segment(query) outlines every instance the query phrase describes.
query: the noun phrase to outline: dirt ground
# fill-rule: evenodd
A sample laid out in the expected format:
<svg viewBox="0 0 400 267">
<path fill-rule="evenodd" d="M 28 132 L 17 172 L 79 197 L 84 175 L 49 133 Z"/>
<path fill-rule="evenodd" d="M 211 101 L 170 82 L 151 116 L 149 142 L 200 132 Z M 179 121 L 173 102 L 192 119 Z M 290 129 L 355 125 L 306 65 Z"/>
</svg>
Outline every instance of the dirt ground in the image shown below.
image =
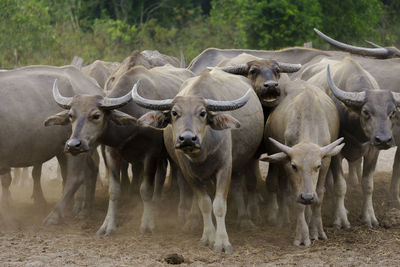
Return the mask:
<svg viewBox="0 0 400 267">
<path fill-rule="evenodd" d="M 381 155 L 375 181 L 374 206 L 378 220 L 386 224 L 372 229 L 362 225 L 359 218 L 361 207 L 361 188 L 349 189 L 346 199 L 346 206 L 349 211 L 349 219 L 352 225 L 351 230 L 338 230 L 332 227 L 331 205 L 327 194 L 323 209 L 325 230 L 328 237 L 327 241 L 314 241 L 309 248 L 292 246 L 294 231 L 293 226 L 285 229 L 260 224 L 256 230 L 242 232 L 235 226 L 232 211 L 227 218 L 227 229 L 234 253 L 230 255 L 217 254 L 208 248 L 196 246 L 201 236 L 201 230 L 189 233 L 181 231 L 182 227 L 176 220 L 177 198 L 176 194 L 167 195 L 157 218 L 157 231 L 154 235 L 138 233 L 142 206 L 140 199 L 137 195 L 121 201 L 119 211 L 120 225 L 116 234 L 107 238 L 96 237 L 95 233 L 102 223 L 106 213 L 107 205 L 106 189 L 99 184 L 96 194 L 96 203 L 94 215 L 86 220 L 79 220 L 70 216 L 61 225 L 46 227 L 42 225 L 42 221 L 54 206 L 61 193 L 61 181 L 56 179 L 54 161 L 46 165 L 43 182 L 45 196 L 49 203 L 47 207 L 35 207 L 31 199 L 31 184 L 11 187 L 13 200 L 12 206 L 2 211 L 0 222 L 0 266 L 54 266 L 58 265 L 73 266 L 151 266 L 168 265 L 164 259 L 168 254 L 175 253 L 182 255 L 185 261 L 182 265 L 204 266 L 321 266 L 400 266 L 400 213 L 387 207 L 387 202 L 393 152 L 393 148 Z M 265 213 L 265 203 L 261 208 Z"/>
</svg>

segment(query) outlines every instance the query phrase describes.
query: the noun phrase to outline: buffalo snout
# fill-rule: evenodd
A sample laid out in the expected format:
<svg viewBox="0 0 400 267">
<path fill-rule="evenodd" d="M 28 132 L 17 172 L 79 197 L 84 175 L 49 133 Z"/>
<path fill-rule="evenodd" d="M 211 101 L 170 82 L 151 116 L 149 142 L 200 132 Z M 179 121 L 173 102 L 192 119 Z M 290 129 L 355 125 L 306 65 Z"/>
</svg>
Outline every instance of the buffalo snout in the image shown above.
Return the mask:
<svg viewBox="0 0 400 267">
<path fill-rule="evenodd" d="M 177 137 L 176 148 L 179 149 L 190 151 L 192 151 L 197 148 L 200 148 L 200 144 L 199 139 L 197 135 L 190 131 L 186 131 Z"/>
<path fill-rule="evenodd" d="M 264 82 L 263 86 L 264 84 L 264 86 L 267 90 L 270 89 L 279 89 L 279 83 L 275 81 L 268 81 Z"/>
<path fill-rule="evenodd" d="M 309 205 L 315 203 L 317 200 L 317 196 L 315 194 L 309 193 L 301 193 L 297 198 L 297 202 L 305 205 Z"/>
<path fill-rule="evenodd" d="M 380 135 L 379 136 L 375 136 L 373 143 L 373 145 L 374 145 L 380 148 L 386 149 L 392 147 L 394 145 L 393 140 L 394 139 L 390 136 Z"/>
<path fill-rule="evenodd" d="M 74 155 L 85 152 L 86 152 L 90 149 L 85 145 L 80 141 L 81 140 L 75 138 L 71 138 L 66 142 L 65 149 L 66 152 L 69 152 Z"/>
</svg>

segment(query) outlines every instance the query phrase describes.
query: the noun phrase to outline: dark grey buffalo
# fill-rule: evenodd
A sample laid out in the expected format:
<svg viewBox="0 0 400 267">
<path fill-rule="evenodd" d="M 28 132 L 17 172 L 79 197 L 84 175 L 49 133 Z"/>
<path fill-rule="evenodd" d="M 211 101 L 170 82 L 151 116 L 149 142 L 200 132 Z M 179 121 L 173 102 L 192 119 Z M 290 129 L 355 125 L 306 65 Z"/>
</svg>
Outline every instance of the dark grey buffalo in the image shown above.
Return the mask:
<svg viewBox="0 0 400 267">
<path fill-rule="evenodd" d="M 358 160 L 363 156 L 364 162 L 362 180 L 362 186 L 364 195 L 362 213 L 362 221 L 369 226 L 378 225 L 372 203 L 373 181 L 373 175 L 380 150 L 389 148 L 394 145 L 393 131 L 396 121 L 396 107 L 399 103 L 399 93 L 379 89 L 377 81 L 351 57 L 347 57 L 342 60 L 324 58 L 318 63 L 308 66 L 311 71 L 304 70 L 306 74 L 303 78 L 323 88 L 332 95 L 336 103 L 340 116 L 340 135 L 345 137 L 346 144 L 341 154 L 350 161 Z M 335 215 L 335 225 L 346 228 L 350 226 L 344 206 L 344 195 L 346 191 L 346 185 L 342 176 L 342 171 L 337 169 L 342 167 L 339 163 L 332 169 L 336 185 L 337 203 Z M 333 76 L 331 81 L 327 68 L 330 64 Z"/>
<path fill-rule="evenodd" d="M 150 112 L 140 118 L 139 122 L 148 124 L 158 128 L 164 128 L 165 145 L 170 155 L 179 166 L 185 178 L 195 192 L 203 218 L 204 227 L 200 245 L 211 245 L 217 253 L 224 250 L 227 254 L 233 251 L 225 228 L 226 200 L 232 176 L 232 180 L 240 179 L 243 172 L 247 169 L 258 167 L 257 163 L 256 152 L 262 139 L 263 131 L 263 115 L 261 106 L 255 93 L 250 89 L 250 84 L 245 78 L 228 74 L 219 70 L 214 70 L 188 80 L 183 84 L 181 92 L 174 98 L 162 100 L 156 100 L 149 97 L 140 92 L 134 91 L 133 97 L 135 102 L 144 107 L 158 111 Z M 206 185 L 214 179 L 216 188 L 214 201 L 212 202 L 206 190 Z M 212 218 L 212 209 L 216 219 L 217 229 L 215 230 Z M 229 113 L 218 113 L 218 111 L 233 111 Z M 248 101 L 247 105 L 241 108 Z"/>
<path fill-rule="evenodd" d="M 217 66 L 217 67 L 226 72 L 233 74 L 242 75 L 248 78 L 251 82 L 252 86 L 260 100 L 261 104 L 268 109 L 276 106 L 282 98 L 281 91 L 279 87 L 279 80 L 281 73 L 292 73 L 297 71 L 301 68 L 301 64 L 292 64 L 280 62 L 272 59 L 259 58 L 250 54 L 243 53 L 231 59 L 222 60 Z"/>
<path fill-rule="evenodd" d="M 295 199 L 297 203 L 296 208 L 296 233 L 294 245 L 303 244 L 308 247 L 311 243 L 309 239 L 328 239 L 323 229 L 321 213 L 321 207 L 324 195 L 326 176 L 330 165 L 331 157 L 337 155 L 345 144 L 340 144 L 344 138 L 337 139 L 339 132 L 339 115 L 334 102 L 321 89 L 301 80 L 285 81 L 281 86 L 288 92 L 286 96 L 270 115 L 266 123 L 264 136 L 267 147 L 268 156 L 262 157 L 261 160 L 270 162 L 269 171 L 267 179 L 271 179 L 280 185 L 279 209 L 280 223 L 288 222 L 288 198 Z M 309 227 L 305 217 L 305 211 L 306 205 L 311 205 L 313 210 Z"/>
<path fill-rule="evenodd" d="M 54 86 L 54 98 L 59 105 L 63 107 L 65 111 L 49 119 L 46 123 L 57 124 L 72 124 L 72 133 L 66 144 L 67 150 L 74 154 L 79 154 L 93 150 L 99 143 L 109 147 L 106 160 L 111 172 L 111 177 L 109 187 L 109 205 L 107 214 L 103 224 L 98 231 L 99 235 L 108 235 L 115 231 L 117 226 L 116 215 L 117 206 L 120 195 L 120 164 L 123 159 L 131 163 L 140 162 L 143 166 L 143 179 L 140 190 L 144 205 L 144 209 L 140 228 L 142 232 L 153 231 L 155 227 L 154 214 L 154 204 L 152 200 L 155 176 L 158 175 L 165 176 L 165 164 L 167 156 L 163 143 L 163 137 L 161 132 L 149 127 L 144 127 L 137 124 L 135 119 L 149 111 L 134 103 L 130 103 L 132 86 L 140 80 L 141 84 L 140 88 L 141 94 L 154 99 L 161 99 L 173 97 L 177 94 L 181 84 L 188 78 L 194 76 L 190 71 L 183 69 L 178 69 L 169 65 L 150 69 L 140 66 L 133 67 L 114 79 L 112 88 L 106 97 L 100 94 L 92 94 L 76 95 L 72 97 L 65 97 L 60 94 L 56 82 Z"/>
<path fill-rule="evenodd" d="M 9 173 L 9 167 L 19 167 L 34 166 L 33 175 L 35 187 L 40 187 L 40 172 L 42 163 L 56 156 L 60 164 L 64 178 L 68 176 L 62 198 L 53 212 L 57 217 L 61 217 L 65 206 L 73 195 L 70 189 L 78 184 L 82 183 L 89 170 L 83 162 L 87 160 L 90 161 L 90 157 L 83 157 L 79 160 L 72 159 L 64 154 L 64 144 L 70 133 L 70 128 L 64 129 L 57 127 L 49 130 L 44 127 L 43 120 L 49 116 L 62 110 L 52 101 L 51 86 L 55 79 L 59 80 L 63 87 L 63 94 L 68 95 L 73 95 L 77 93 L 98 93 L 100 90 L 94 82 L 74 67 L 70 66 L 62 67 L 38 66 L 31 66 L 0 73 L 0 114 L 2 122 L 0 133 L 3 137 L 1 142 L 0 167 L 5 176 L 2 177 L 3 191 L 3 203 L 9 194 L 8 187 L 10 178 Z M 44 199 L 41 190 L 34 190 L 35 201 Z M 68 168 L 72 169 L 67 173 Z"/>
</svg>

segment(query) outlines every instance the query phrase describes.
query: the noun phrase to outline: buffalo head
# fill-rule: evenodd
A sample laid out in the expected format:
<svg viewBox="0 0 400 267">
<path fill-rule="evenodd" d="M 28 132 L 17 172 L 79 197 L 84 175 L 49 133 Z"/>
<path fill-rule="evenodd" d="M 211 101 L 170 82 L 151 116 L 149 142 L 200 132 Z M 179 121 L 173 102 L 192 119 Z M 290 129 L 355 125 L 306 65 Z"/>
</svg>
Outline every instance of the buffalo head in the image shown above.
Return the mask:
<svg viewBox="0 0 400 267">
<path fill-rule="evenodd" d="M 230 128 L 240 128 L 240 123 L 229 114 L 217 113 L 219 111 L 228 111 L 238 109 L 247 103 L 252 89 L 249 89 L 246 94 L 237 100 L 229 101 L 219 101 L 208 99 L 198 96 L 177 96 L 173 99 L 161 100 L 154 100 L 146 99 L 139 95 L 137 91 L 137 87 L 135 87 L 132 93 L 132 97 L 135 103 L 145 108 L 154 110 L 143 115 L 139 120 L 140 123 L 149 125 L 156 128 L 164 128 L 171 123 L 173 130 L 173 136 L 175 144 L 175 149 L 182 151 L 187 154 L 193 155 L 200 153 L 206 132 L 206 127 L 208 126 L 215 130 L 222 130 Z"/>
<path fill-rule="evenodd" d="M 280 73 L 290 73 L 298 71 L 302 66 L 298 64 L 281 63 L 274 60 L 265 59 L 259 60 L 255 60 L 247 62 L 249 63 L 234 66 L 226 67 L 220 69 L 226 72 L 245 76 L 252 82 L 252 86 L 259 98 L 263 106 L 268 107 L 274 107 L 280 102 L 281 92 L 278 81 L 280 77 Z"/>
<path fill-rule="evenodd" d="M 296 197 L 296 202 L 304 204 L 312 204 L 318 201 L 318 196 L 316 193 L 316 189 L 320 170 L 323 165 L 323 159 L 329 157 L 336 155 L 340 152 L 345 143 L 339 144 L 343 141 L 343 137 L 326 146 L 322 147 L 310 142 L 302 142 L 291 147 L 285 145 L 271 138 L 268 139 L 282 152 L 263 157 L 259 160 L 274 163 L 283 163 Z"/>
<path fill-rule="evenodd" d="M 65 150 L 73 154 L 77 154 L 87 152 L 91 149 L 97 147 L 97 142 L 110 120 L 119 125 L 123 125 L 135 123 L 135 119 L 129 115 L 115 109 L 119 108 L 127 104 L 131 99 L 131 95 L 130 91 L 127 95 L 117 98 L 110 98 L 97 95 L 77 95 L 73 97 L 65 97 L 60 94 L 56 80 L 53 86 L 53 96 L 58 105 L 65 110 L 46 119 L 45 126 L 58 125 L 63 125 L 72 124 L 72 135 L 65 145 Z"/>
<path fill-rule="evenodd" d="M 369 139 L 369 143 L 375 146 L 379 149 L 388 149 L 394 145 L 394 141 L 392 135 L 392 129 L 393 125 L 397 119 L 397 106 L 400 105 L 400 94 L 394 92 L 383 90 L 366 90 L 359 92 L 348 92 L 342 90 L 336 86 L 331 77 L 329 64 L 326 71 L 327 73 L 329 86 L 334 96 L 348 108 L 358 114 L 360 120 L 360 124 L 365 136 Z"/>
</svg>

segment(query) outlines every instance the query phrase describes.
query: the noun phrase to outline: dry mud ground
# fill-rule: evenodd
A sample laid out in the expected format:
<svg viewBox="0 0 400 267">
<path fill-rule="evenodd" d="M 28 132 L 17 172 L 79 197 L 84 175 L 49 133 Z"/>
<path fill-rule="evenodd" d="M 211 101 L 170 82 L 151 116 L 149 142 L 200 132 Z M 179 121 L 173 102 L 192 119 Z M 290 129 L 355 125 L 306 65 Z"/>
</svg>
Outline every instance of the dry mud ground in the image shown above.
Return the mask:
<svg viewBox="0 0 400 267">
<path fill-rule="evenodd" d="M 389 186 L 393 156 L 393 149 L 381 156 L 378 171 L 375 177 L 375 185 L 374 204 L 377 217 L 380 222 L 393 220 L 394 224 L 371 229 L 361 225 L 359 218 L 361 207 L 361 188 L 349 190 L 346 199 L 346 205 L 350 212 L 349 219 L 353 227 L 347 231 L 333 229 L 329 197 L 328 195 L 323 208 L 325 230 L 329 239 L 325 241 L 314 241 L 309 248 L 292 246 L 294 226 L 283 229 L 260 224 L 257 230 L 242 232 L 234 224 L 234 212 L 230 211 L 227 221 L 227 230 L 235 252 L 231 255 L 217 254 L 208 248 L 198 247 L 197 243 L 201 236 L 201 230 L 185 234 L 176 220 L 176 212 L 177 198 L 176 193 L 170 193 L 164 201 L 157 218 L 158 233 L 151 235 L 138 233 L 142 205 L 138 196 L 121 201 L 119 212 L 120 225 L 116 234 L 107 238 L 96 237 L 95 233 L 102 223 L 107 210 L 107 198 L 105 189 L 100 186 L 96 192 L 96 203 L 94 215 L 86 220 L 79 220 L 69 216 L 62 225 L 43 227 L 41 222 L 59 199 L 61 192 L 61 182 L 55 179 L 55 170 L 54 163 L 46 165 L 43 182 L 45 196 L 50 204 L 46 207 L 35 207 L 30 199 L 31 186 L 12 186 L 13 205 L 8 210 L 3 210 L 0 222 L 0 266 L 7 266 L 128 266 L 152 266 L 167 265 L 164 259 L 167 254 L 177 253 L 183 256 L 185 261 L 182 265 L 204 266 L 291 266 L 295 265 L 304 266 L 400 266 L 400 238 L 399 213 L 387 208 L 387 193 Z M 264 203 L 261 210 L 266 212 Z"/>
</svg>

